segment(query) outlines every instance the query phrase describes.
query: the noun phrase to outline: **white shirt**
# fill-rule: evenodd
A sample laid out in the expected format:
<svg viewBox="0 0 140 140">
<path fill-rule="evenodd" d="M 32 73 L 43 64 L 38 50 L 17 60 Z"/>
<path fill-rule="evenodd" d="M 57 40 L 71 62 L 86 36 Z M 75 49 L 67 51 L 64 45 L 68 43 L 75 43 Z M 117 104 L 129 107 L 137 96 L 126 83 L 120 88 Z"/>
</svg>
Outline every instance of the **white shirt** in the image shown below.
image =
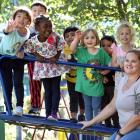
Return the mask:
<svg viewBox="0 0 140 140">
<path fill-rule="evenodd" d="M 135 92 L 136 94 L 140 93 L 140 78 L 130 87 L 128 88 L 130 89 L 124 90 L 123 91 L 123 87 L 125 83 L 126 83 L 128 78 L 127 75 L 123 77 L 120 81 L 118 85 L 117 91 L 116 106 L 117 112 L 118 110 L 119 120 L 120 126 L 123 127 L 135 114 Z"/>
</svg>

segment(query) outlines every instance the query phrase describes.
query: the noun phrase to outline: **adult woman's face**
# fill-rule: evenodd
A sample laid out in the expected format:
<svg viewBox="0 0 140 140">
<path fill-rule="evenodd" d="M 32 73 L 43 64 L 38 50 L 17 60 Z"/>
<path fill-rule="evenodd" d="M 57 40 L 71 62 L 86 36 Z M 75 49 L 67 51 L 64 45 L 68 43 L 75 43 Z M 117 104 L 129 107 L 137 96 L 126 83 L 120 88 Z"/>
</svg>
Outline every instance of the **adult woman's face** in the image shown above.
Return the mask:
<svg viewBox="0 0 140 140">
<path fill-rule="evenodd" d="M 140 73 L 140 61 L 138 57 L 138 55 L 133 52 L 131 52 L 127 54 L 126 57 L 125 61 L 124 62 L 124 71 L 128 74 L 135 74 Z"/>
</svg>

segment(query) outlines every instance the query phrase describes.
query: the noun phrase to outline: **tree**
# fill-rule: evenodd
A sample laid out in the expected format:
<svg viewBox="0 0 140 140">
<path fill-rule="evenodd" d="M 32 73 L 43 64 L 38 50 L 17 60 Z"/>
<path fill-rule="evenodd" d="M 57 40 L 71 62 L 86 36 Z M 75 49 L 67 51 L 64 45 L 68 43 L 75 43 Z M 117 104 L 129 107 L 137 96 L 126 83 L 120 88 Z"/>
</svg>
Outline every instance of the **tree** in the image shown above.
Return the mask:
<svg viewBox="0 0 140 140">
<path fill-rule="evenodd" d="M 69 25 L 77 25 L 81 28 L 85 27 L 86 26 L 93 26 L 96 28 L 105 32 L 109 31 L 114 32 L 114 27 L 118 22 L 126 20 L 132 23 L 139 32 L 140 28 L 140 17 L 139 19 L 140 13 L 140 5 L 139 0 L 48 0 L 44 0 L 44 1 L 48 7 L 50 16 L 56 28 L 59 32 L 62 32 L 65 27 Z M 1 22 L 6 20 L 10 14 L 13 6 L 13 3 L 10 1 L 16 1 L 14 0 L 5 0 L 2 2 L 0 2 L 0 8 L 1 6 L 0 12 L 2 13 L 1 16 Z M 26 5 L 30 6 L 33 1 L 34 0 L 16 0 L 19 5 Z"/>
</svg>

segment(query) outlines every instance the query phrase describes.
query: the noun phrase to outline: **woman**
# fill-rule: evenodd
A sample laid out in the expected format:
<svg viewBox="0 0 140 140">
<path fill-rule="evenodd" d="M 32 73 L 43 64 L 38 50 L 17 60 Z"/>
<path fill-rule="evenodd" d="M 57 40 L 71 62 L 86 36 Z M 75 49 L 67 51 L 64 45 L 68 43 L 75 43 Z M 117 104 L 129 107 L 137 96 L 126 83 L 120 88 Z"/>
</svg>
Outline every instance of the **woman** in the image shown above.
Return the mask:
<svg viewBox="0 0 140 140">
<path fill-rule="evenodd" d="M 140 51 L 138 50 L 132 50 L 127 52 L 124 63 L 124 70 L 126 74 L 126 76 L 122 77 L 122 78 L 118 84 L 117 91 L 112 100 L 101 112 L 101 113 L 91 120 L 89 121 L 79 122 L 84 125 L 83 126 L 82 129 L 83 129 L 92 125 L 100 122 L 106 119 L 116 112 L 117 110 L 118 112 L 119 117 L 119 121 L 121 128 L 116 133 L 111 136 L 110 140 L 134 140 L 132 139 L 139 140 L 140 138 L 140 85 Z"/>
</svg>

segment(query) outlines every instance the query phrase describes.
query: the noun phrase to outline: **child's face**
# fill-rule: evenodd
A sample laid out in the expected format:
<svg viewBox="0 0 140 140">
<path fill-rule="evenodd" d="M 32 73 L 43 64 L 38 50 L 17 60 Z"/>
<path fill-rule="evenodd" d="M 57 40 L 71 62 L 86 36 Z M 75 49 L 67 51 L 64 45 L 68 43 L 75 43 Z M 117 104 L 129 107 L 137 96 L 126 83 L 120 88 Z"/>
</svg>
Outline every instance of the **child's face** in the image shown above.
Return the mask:
<svg viewBox="0 0 140 140">
<path fill-rule="evenodd" d="M 28 15 L 27 17 L 26 13 L 22 12 L 17 12 L 17 13 L 14 19 L 16 26 L 16 28 L 24 28 L 28 25 L 30 25 L 30 21 Z"/>
<path fill-rule="evenodd" d="M 110 55 L 112 54 L 112 47 L 111 49 L 112 42 L 108 40 L 104 39 L 103 39 L 101 43 L 101 47 Z"/>
<path fill-rule="evenodd" d="M 121 29 L 119 33 L 119 39 L 122 44 L 130 44 L 130 43 L 132 39 L 131 32 L 129 28 L 127 27 L 125 27 Z"/>
<path fill-rule="evenodd" d="M 44 21 L 42 22 L 38 25 L 36 30 L 39 32 L 40 36 L 48 37 L 52 32 L 52 25 L 51 21 Z"/>
<path fill-rule="evenodd" d="M 35 18 L 40 15 L 47 15 L 49 14 L 45 11 L 44 7 L 40 6 L 33 6 L 31 10 L 32 10 L 33 17 Z"/>
<path fill-rule="evenodd" d="M 96 46 L 97 40 L 95 34 L 91 31 L 87 33 L 84 37 L 84 45 L 88 48 L 92 48 Z"/>
<path fill-rule="evenodd" d="M 132 53 L 128 53 L 126 56 L 124 63 L 124 69 L 127 74 L 134 74 L 139 73 L 140 67 L 140 61 L 137 55 L 136 54 L 131 52 Z"/>
<path fill-rule="evenodd" d="M 71 43 L 74 39 L 75 35 L 75 31 L 70 31 L 69 33 L 68 31 L 65 35 L 65 40 L 68 45 L 72 44 Z"/>
</svg>

